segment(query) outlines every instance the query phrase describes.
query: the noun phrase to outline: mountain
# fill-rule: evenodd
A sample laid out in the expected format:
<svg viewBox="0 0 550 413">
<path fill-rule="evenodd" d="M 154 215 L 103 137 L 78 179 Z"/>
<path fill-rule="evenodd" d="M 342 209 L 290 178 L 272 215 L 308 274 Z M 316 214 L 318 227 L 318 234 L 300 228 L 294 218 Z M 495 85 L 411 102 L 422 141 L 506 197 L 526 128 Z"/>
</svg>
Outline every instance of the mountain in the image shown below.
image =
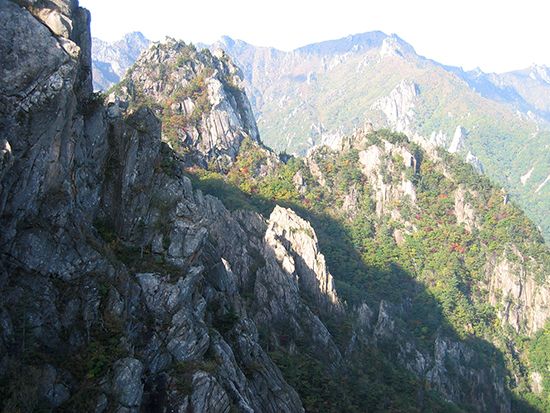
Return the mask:
<svg viewBox="0 0 550 413">
<path fill-rule="evenodd" d="M 546 120 L 550 120 L 550 104 L 548 100 L 548 93 L 550 90 L 550 68 L 543 65 L 534 65 L 529 68 L 524 70 L 506 73 L 500 76 L 501 82 L 506 85 L 515 88 L 525 101 L 526 101 L 534 108 L 533 112 L 540 116 L 544 117 Z"/>
<path fill-rule="evenodd" d="M 547 96 L 550 91 L 550 69 L 545 66 L 534 65 L 526 69 L 500 74 L 486 74 L 479 70 L 467 72 L 449 67 L 449 70 L 453 70 L 456 74 L 463 78 L 473 89 L 477 91 L 483 96 L 491 99 L 514 104 L 521 112 L 529 114 L 533 118 L 538 117 L 550 122 L 550 101 Z"/>
<path fill-rule="evenodd" d="M 358 130 L 334 149 L 324 146 L 313 150 L 306 158 L 291 158 L 285 163 L 280 163 L 267 175 L 258 174 L 268 160 L 252 146 L 243 146 L 233 166 L 224 174 L 194 169 L 195 183 L 207 193 L 217 196 L 231 209 L 253 209 L 268 216 L 275 203 L 291 208 L 311 223 L 311 233 L 316 236 L 326 264 L 334 280 L 335 294 L 344 305 L 344 315 L 335 320 L 321 312 L 319 316 L 339 345 L 346 361 L 326 385 L 310 385 L 308 375 L 298 373 L 300 368 L 311 369 L 309 353 L 321 363 L 326 363 L 308 347 L 308 342 L 297 343 L 298 353 L 291 357 L 285 353 L 276 356 L 283 374 L 303 399 L 308 411 L 339 411 L 344 405 L 346 411 L 408 411 L 407 404 L 412 402 L 419 411 L 538 411 L 548 411 L 548 373 L 543 373 L 548 356 L 548 311 L 550 254 L 538 230 L 499 188 L 479 176 L 472 166 L 445 152 L 429 153 L 403 135 L 368 128 Z M 453 405 L 445 406 L 430 398 L 413 401 L 406 395 L 421 392 L 418 382 L 429 383 L 428 388 Z M 395 394 L 393 386 L 386 384 L 399 377 L 399 383 L 409 382 L 412 386 Z M 299 236 L 299 231 L 290 229 L 289 235 Z"/>
<path fill-rule="evenodd" d="M 234 160 L 243 139 L 248 138 L 259 144 L 259 134 L 251 107 L 242 88 L 241 72 L 222 51 L 213 55 L 206 49 L 199 51 L 193 46 L 170 39 L 166 42 L 154 45 L 144 53 L 114 90 L 118 98 L 131 103 L 132 106 L 149 105 L 162 121 L 162 137 L 174 148 L 187 147 L 184 157 L 195 163 L 205 166 L 208 162 L 215 162 L 220 169 Z"/>
<path fill-rule="evenodd" d="M 403 134 L 366 127 L 344 137 L 332 149 L 322 145 L 305 157 L 279 156 L 262 144 L 243 87 L 240 71 L 226 54 L 199 50 L 187 44 L 169 40 L 145 51 L 108 98 L 92 91 L 90 15 L 73 0 L 0 1 L 0 227 L 0 405 L 3 412 L 144 412 L 148 411 L 215 412 L 393 411 L 408 412 L 548 412 L 550 335 L 548 329 L 550 253 L 539 232 L 508 196 L 456 156 L 441 150 L 425 150 Z"/>
<path fill-rule="evenodd" d="M 550 220 L 547 213 L 550 201 L 550 160 L 546 149 L 550 138 L 549 68 L 541 66 L 503 74 L 487 74 L 479 70 L 465 71 L 460 68 L 446 66 L 418 55 L 413 47 L 395 35 L 387 35 L 381 32 L 370 32 L 310 45 L 286 53 L 269 47 L 258 47 L 226 36 L 210 47 L 213 51 L 220 48 L 226 51 L 243 71 L 245 86 L 258 121 L 258 127 L 265 143 L 276 150 L 302 154 L 315 145 L 337 143 L 342 137 L 368 122 L 378 128 L 385 127 L 408 134 L 425 147 L 442 146 L 462 156 L 505 188 L 539 226 L 546 238 L 550 236 Z"/>
<path fill-rule="evenodd" d="M 122 39 L 114 42 L 107 42 L 97 38 L 92 38 L 92 53 L 94 90 L 106 90 L 120 81 L 126 71 L 137 59 L 142 51 L 148 47 L 151 43 L 141 32 L 134 32 L 125 35 Z"/>
<path fill-rule="evenodd" d="M 271 147 L 279 151 L 302 154 L 315 145 L 337 143 L 341 137 L 370 122 L 377 128 L 386 127 L 407 134 L 426 149 L 440 146 L 461 154 L 508 191 L 514 200 L 522 206 L 541 228 L 546 237 L 550 236 L 550 223 L 547 212 L 550 207 L 550 188 L 548 182 L 550 159 L 546 149 L 550 140 L 548 70 L 542 67 L 499 75 L 479 71 L 466 72 L 459 68 L 448 67 L 418 55 L 414 48 L 397 36 L 373 32 L 310 45 L 288 52 L 253 45 L 226 37 L 211 47 L 224 49 L 242 69 L 263 140 Z"/>
<path fill-rule="evenodd" d="M 395 409 L 404 411 L 412 405 L 429 410 L 516 411 L 528 396 L 537 401 L 546 397 L 545 390 L 521 390 L 536 387 L 532 374 L 540 374 L 541 365 L 529 360 L 531 340 L 520 344 L 520 336 L 543 337 L 548 316 L 547 305 L 550 256 L 540 234 L 518 208 L 509 202 L 507 195 L 454 156 L 431 148 L 427 152 L 404 135 L 374 130 L 370 126 L 344 138 L 332 149 L 320 147 L 304 158 L 277 157 L 253 134 L 241 133 L 236 149 L 223 163 L 214 162 L 207 151 L 189 158 L 202 143 L 188 134 L 208 134 L 213 105 L 200 104 L 200 100 L 219 101 L 218 91 L 224 92 L 223 99 L 233 102 L 232 90 L 243 90 L 241 73 L 221 50 L 214 53 L 173 40 L 154 46 L 140 57 L 114 92 L 131 107 L 152 106 L 162 121 L 162 138 L 181 157 L 195 186 L 221 200 L 233 212 L 254 211 L 270 221 L 264 238 L 275 248 L 277 259 L 286 272 L 295 276 L 304 299 L 329 334 L 327 347 L 319 352 L 320 342 L 292 326 L 311 323 L 296 314 L 291 323 L 259 324 L 263 344 L 292 387 L 296 389 L 307 411 L 355 411 Z M 385 380 L 398 380 L 410 383 L 401 394 Z M 315 370 L 320 380 L 311 386 L 312 376 L 299 373 L 300 369 Z M 211 62 L 216 56 L 224 65 L 210 65 L 206 73 L 204 62 Z M 420 402 L 402 394 L 415 394 L 426 391 Z M 513 375 L 518 383 L 509 387 L 504 383 Z M 371 370 L 374 362 L 387 379 Z M 189 127 L 194 107 L 205 108 L 195 115 Z M 246 97 L 241 93 L 232 108 Z M 460 130 L 454 146 L 460 148 Z M 291 254 L 280 251 L 279 241 Z M 525 263 L 526 257 L 533 257 L 534 263 Z M 430 390 L 423 389 L 422 382 L 428 382 Z"/>
</svg>

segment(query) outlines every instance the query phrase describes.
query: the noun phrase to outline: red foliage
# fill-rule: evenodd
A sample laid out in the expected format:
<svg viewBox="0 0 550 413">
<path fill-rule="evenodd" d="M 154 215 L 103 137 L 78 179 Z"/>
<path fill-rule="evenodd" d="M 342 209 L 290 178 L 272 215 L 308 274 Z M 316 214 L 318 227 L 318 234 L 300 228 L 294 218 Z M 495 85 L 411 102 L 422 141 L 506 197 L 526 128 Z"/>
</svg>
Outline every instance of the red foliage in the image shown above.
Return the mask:
<svg viewBox="0 0 550 413">
<path fill-rule="evenodd" d="M 452 250 L 450 251 L 461 253 L 459 254 L 464 254 L 466 250 L 465 247 L 464 247 L 457 243 L 452 243 L 450 249 Z"/>
</svg>

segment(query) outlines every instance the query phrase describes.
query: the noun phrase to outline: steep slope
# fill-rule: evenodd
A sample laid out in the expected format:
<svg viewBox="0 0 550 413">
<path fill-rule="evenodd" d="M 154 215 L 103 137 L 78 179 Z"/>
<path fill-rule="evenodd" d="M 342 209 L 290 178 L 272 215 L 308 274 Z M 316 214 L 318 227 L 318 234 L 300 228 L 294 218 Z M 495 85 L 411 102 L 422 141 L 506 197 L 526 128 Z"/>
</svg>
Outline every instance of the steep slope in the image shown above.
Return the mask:
<svg viewBox="0 0 550 413">
<path fill-rule="evenodd" d="M 262 156 L 251 146 L 244 146 L 227 176 L 197 171 L 197 181 L 205 191 L 221 197 L 229 206 L 255 208 L 260 211 L 269 211 L 273 201 L 291 206 L 312 223 L 335 283 L 337 293 L 346 306 L 353 328 L 337 322 L 328 329 L 347 350 L 346 355 L 355 367 L 345 373 L 359 383 L 368 383 L 373 393 L 366 397 L 358 388 L 344 380 L 350 393 L 363 395 L 353 399 L 357 409 L 381 409 L 375 395 L 385 387 L 364 367 L 367 359 L 386 360 L 387 364 L 378 369 L 404 368 L 467 411 L 530 411 L 525 398 L 545 412 L 550 388 L 541 384 L 543 375 L 547 377 L 543 356 L 534 361 L 533 354 L 544 354 L 548 321 L 550 254 L 538 231 L 506 195 L 466 164 L 443 151 L 428 153 L 402 135 L 385 131 L 359 130 L 336 150 L 321 146 L 304 159 L 292 159 L 280 165 L 269 176 L 259 177 L 255 171 L 262 167 Z M 304 400 L 316 400 L 315 391 L 296 379 L 292 364 L 279 363 Z M 510 407 L 506 387 L 515 394 Z M 306 408 L 315 410 L 314 405 L 306 403 Z"/>
<path fill-rule="evenodd" d="M 259 143 L 259 135 L 251 107 L 241 86 L 241 72 L 222 51 L 213 56 L 207 49 L 198 52 L 194 46 L 172 40 L 163 43 L 155 44 L 142 55 L 115 90 L 117 97 L 128 102 L 134 107 L 148 104 L 162 121 L 162 138 L 193 164 L 215 163 L 219 169 L 223 169 L 234 160 L 243 139 L 247 137 Z"/>
<path fill-rule="evenodd" d="M 122 39 L 114 42 L 107 42 L 97 38 L 92 38 L 93 85 L 95 90 L 107 90 L 122 79 L 128 68 L 134 64 L 142 51 L 149 47 L 151 42 L 140 32 L 134 32 L 125 35 Z"/>
<path fill-rule="evenodd" d="M 2 129 L 1 197 L 0 340 L 1 411 L 120 411 L 131 412 L 156 410 L 222 412 L 230 411 L 303 412 L 300 400 L 259 343 L 258 326 L 279 323 L 292 324 L 295 332 L 317 344 L 316 348 L 329 358 L 337 355 L 329 334 L 303 300 L 297 283 L 305 270 L 299 266 L 291 275 L 279 264 L 278 257 L 295 254 L 267 236 L 272 222 L 250 212 L 229 213 L 218 200 L 194 190 L 182 171 L 183 164 L 161 140 L 161 125 L 148 108 L 124 111 L 124 107 L 114 101 L 107 109 L 91 90 L 89 14 L 74 1 L 57 1 L 43 5 L 6 1 L 0 2 L 0 33 Z M 311 271 L 329 279 L 327 272 L 318 267 L 302 275 L 315 294 Z M 282 215 L 293 219 L 293 211 L 280 211 Z M 325 279 L 321 293 L 327 293 Z M 257 291 L 251 298 L 245 293 Z"/>
<path fill-rule="evenodd" d="M 521 82 L 519 75 L 494 75 L 498 82 L 486 80 L 490 76 L 465 73 L 461 69 L 446 67 L 417 55 L 412 47 L 396 36 L 373 32 L 308 46 L 286 53 L 272 49 L 260 48 L 226 38 L 212 47 L 224 49 L 243 68 L 263 139 L 270 146 L 281 151 L 303 154 L 313 145 L 337 142 L 342 136 L 371 121 L 376 128 L 387 127 L 406 133 L 425 147 L 440 146 L 460 152 L 510 192 L 547 235 L 550 229 L 546 212 L 550 203 L 545 180 L 550 172 L 548 152 L 544 150 L 550 137 L 548 123 L 534 115 L 545 110 L 541 101 L 544 89 L 539 80 Z M 521 179 L 530 171 L 529 179 Z M 532 89 L 531 82 L 540 85 Z"/>
</svg>

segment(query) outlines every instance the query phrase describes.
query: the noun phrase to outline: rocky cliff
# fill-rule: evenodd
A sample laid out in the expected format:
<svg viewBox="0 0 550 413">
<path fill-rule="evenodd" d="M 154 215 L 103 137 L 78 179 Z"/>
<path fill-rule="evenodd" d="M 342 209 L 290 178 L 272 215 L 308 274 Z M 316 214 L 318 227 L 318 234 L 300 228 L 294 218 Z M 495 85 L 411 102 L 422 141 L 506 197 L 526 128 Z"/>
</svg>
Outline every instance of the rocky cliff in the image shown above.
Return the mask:
<svg viewBox="0 0 550 413">
<path fill-rule="evenodd" d="M 292 324 L 296 332 L 319 342 L 318 351 L 339 356 L 328 332 L 303 301 L 297 279 L 280 265 L 269 243 L 263 241 L 269 223 L 256 214 L 229 213 L 218 200 L 194 191 L 176 156 L 161 140 L 161 123 L 147 107 L 123 114 L 112 105 L 107 109 L 92 93 L 90 55 L 89 14 L 74 2 L 60 0 L 47 3 L 1 1 L 0 5 L 2 78 L 1 89 L 2 160 L 1 313 L 0 369 L 3 411 L 150 411 L 161 408 L 176 411 L 303 411 L 300 399 L 259 344 L 258 327 L 278 322 Z M 255 292 L 249 300 L 246 291 Z"/>
<path fill-rule="evenodd" d="M 218 169 L 223 169 L 234 160 L 243 139 L 248 138 L 255 142 L 259 142 L 259 136 L 255 120 L 249 103 L 243 88 L 240 71 L 222 51 L 213 55 L 206 49 L 198 52 L 194 46 L 172 40 L 154 45 L 146 51 L 131 69 L 116 90 L 115 94 L 133 106 L 147 105 L 153 108 L 157 116 L 162 119 L 162 134 L 164 140 L 190 160 L 191 164 L 203 164 L 214 163 Z"/>
</svg>

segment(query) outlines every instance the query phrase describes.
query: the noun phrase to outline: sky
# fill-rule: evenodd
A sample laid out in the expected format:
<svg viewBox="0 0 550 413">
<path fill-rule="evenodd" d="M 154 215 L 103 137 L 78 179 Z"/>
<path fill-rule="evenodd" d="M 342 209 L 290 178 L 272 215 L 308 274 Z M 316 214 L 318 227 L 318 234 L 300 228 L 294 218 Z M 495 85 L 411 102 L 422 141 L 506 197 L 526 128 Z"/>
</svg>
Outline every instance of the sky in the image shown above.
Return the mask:
<svg viewBox="0 0 550 413">
<path fill-rule="evenodd" d="M 478 67 L 487 72 L 503 72 L 527 67 L 533 64 L 550 64 L 550 25 L 547 20 L 550 15 L 550 0 L 334 0 L 279 0 L 275 2 L 258 0 L 171 0 L 80 0 L 80 4 L 92 11 L 92 35 L 111 42 L 132 31 L 141 31 L 148 39 L 161 40 L 166 36 L 186 41 L 212 43 L 224 35 L 243 40 L 258 46 L 271 46 L 283 50 L 290 50 L 308 44 L 374 30 L 380 30 L 388 34 L 395 33 L 413 46 L 418 53 L 444 64 L 459 66 L 468 70 Z"/>
</svg>

